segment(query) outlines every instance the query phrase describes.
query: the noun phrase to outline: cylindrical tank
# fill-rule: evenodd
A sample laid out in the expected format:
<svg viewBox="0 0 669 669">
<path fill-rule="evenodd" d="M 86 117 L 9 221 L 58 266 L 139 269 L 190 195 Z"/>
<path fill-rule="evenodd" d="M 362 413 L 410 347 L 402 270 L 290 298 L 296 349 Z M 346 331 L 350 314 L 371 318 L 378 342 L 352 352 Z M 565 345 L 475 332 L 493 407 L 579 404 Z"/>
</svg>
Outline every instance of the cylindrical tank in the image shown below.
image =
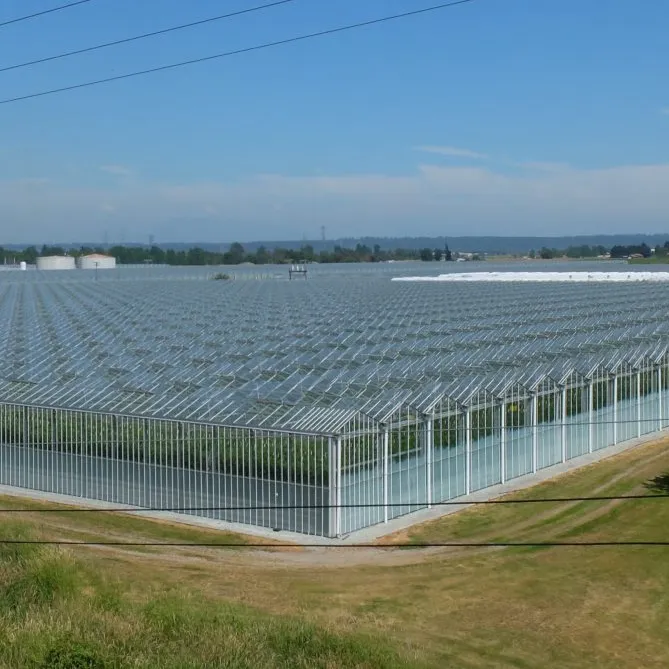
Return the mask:
<svg viewBox="0 0 669 669">
<path fill-rule="evenodd" d="M 77 260 L 77 264 L 80 269 L 114 269 L 116 266 L 116 260 L 114 257 L 101 254 L 89 254 L 91 255 L 80 256 Z"/>
<path fill-rule="evenodd" d="M 45 256 L 37 258 L 37 270 L 70 270 L 75 269 L 75 258 L 68 256 Z"/>
<path fill-rule="evenodd" d="M 19 265 L 19 269 L 23 271 L 27 270 L 27 265 L 26 261 L 21 261 Z"/>
</svg>

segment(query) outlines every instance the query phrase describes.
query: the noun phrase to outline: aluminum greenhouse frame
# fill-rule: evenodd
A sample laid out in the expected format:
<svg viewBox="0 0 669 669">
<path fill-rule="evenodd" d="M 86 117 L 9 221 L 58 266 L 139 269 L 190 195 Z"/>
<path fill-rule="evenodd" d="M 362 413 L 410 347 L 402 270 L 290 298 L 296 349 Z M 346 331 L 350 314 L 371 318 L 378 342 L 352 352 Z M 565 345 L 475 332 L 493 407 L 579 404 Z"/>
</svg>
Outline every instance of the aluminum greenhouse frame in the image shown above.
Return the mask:
<svg viewBox="0 0 669 669">
<path fill-rule="evenodd" d="M 669 329 L 662 306 L 669 300 L 669 285 L 444 285 L 392 283 L 383 275 L 357 280 L 354 273 L 320 278 L 309 281 L 185 282 L 167 273 L 164 281 L 6 281 L 0 284 L 0 484 L 156 509 L 174 509 L 204 517 L 328 537 L 340 536 L 663 429 L 669 425 Z"/>
</svg>

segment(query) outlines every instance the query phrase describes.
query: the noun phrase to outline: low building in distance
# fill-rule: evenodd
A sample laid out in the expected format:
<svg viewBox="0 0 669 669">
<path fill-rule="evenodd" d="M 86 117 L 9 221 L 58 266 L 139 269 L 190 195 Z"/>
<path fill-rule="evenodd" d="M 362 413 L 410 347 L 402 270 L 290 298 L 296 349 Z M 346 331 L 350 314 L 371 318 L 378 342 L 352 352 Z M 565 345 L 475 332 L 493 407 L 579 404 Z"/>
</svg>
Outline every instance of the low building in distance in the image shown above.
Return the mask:
<svg viewBox="0 0 669 669">
<path fill-rule="evenodd" d="M 81 269 L 114 269 L 116 266 L 116 260 L 114 257 L 102 254 L 91 254 L 87 255 L 81 256 L 77 259 L 77 266 Z"/>
<path fill-rule="evenodd" d="M 38 270 L 75 270 L 75 257 L 55 255 L 53 256 L 39 256 L 36 260 L 36 265 Z"/>
</svg>

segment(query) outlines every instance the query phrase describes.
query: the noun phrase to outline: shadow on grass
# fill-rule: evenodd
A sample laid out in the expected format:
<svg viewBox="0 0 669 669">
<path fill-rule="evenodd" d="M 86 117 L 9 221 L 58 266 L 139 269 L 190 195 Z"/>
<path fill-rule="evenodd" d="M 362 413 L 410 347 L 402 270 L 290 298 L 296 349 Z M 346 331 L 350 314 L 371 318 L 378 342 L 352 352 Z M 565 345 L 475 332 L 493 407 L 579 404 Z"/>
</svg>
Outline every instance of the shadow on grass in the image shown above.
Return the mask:
<svg viewBox="0 0 669 669">
<path fill-rule="evenodd" d="M 645 487 L 652 492 L 659 494 L 669 494 L 669 473 L 665 473 L 654 478 L 645 483 Z"/>
</svg>

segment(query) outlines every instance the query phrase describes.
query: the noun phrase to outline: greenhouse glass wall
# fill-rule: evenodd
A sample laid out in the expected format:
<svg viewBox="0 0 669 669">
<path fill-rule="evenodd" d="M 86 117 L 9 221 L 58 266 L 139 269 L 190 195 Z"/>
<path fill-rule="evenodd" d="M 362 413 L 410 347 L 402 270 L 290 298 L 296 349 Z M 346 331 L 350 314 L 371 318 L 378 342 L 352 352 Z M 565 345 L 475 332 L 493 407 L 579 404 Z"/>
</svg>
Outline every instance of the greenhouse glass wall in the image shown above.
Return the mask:
<svg viewBox="0 0 669 669">
<path fill-rule="evenodd" d="M 186 281 L 176 272 L 157 281 L 133 274 L 100 281 L 13 279 L 0 283 L 0 356 L 0 484 L 148 509 L 164 509 L 223 521 L 335 538 L 664 429 L 669 423 L 669 330 L 663 310 L 669 302 L 669 285 L 437 285 L 392 283 L 386 274 L 318 273 L 307 282 L 290 282 L 282 278 L 242 281 Z"/>
</svg>

